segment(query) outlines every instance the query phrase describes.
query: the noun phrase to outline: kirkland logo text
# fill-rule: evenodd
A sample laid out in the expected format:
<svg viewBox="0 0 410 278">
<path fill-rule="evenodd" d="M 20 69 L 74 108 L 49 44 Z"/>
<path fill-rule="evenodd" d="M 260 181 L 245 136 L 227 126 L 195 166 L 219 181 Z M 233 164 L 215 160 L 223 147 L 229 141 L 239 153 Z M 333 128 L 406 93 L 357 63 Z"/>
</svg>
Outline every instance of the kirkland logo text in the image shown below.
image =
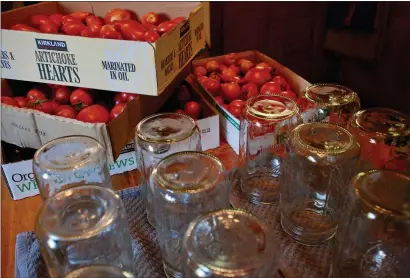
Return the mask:
<svg viewBox="0 0 410 278">
<path fill-rule="evenodd" d="M 66 43 L 63 41 L 52 40 L 42 39 L 34 39 L 36 40 L 37 48 L 40 49 L 48 50 L 61 51 L 68 51 Z"/>
</svg>

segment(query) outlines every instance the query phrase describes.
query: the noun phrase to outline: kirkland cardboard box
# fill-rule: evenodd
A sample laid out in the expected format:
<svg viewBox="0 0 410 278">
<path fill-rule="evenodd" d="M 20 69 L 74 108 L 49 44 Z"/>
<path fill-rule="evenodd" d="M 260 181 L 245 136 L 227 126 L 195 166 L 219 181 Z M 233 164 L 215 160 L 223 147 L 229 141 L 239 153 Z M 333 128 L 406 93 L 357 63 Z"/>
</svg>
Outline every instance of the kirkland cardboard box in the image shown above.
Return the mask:
<svg viewBox="0 0 410 278">
<path fill-rule="evenodd" d="M 38 4 L 2 13 L 1 17 L 2 63 L 1 73 L 2 78 L 22 80 L 89 88 L 132 93 L 155 96 L 161 94 L 178 74 L 209 41 L 210 35 L 204 32 L 209 32 L 209 3 L 193 2 L 43 2 Z M 12 26 L 19 23 L 28 24 L 32 15 L 60 13 L 67 14 L 79 11 L 89 12 L 104 17 L 105 13 L 114 8 L 122 8 L 135 12 L 139 19 L 149 11 L 167 15 L 173 18 L 181 16 L 186 17 L 186 21 L 181 22 L 171 31 L 164 35 L 155 43 L 82 37 L 6 30 Z M 126 65 L 125 70 L 117 70 L 107 67 L 108 63 Z M 64 57 L 57 62 L 46 57 L 57 56 Z"/>
<path fill-rule="evenodd" d="M 215 102 L 214 97 L 205 90 L 193 76 L 193 78 L 197 84 L 198 90 L 218 111 L 220 115 L 220 126 L 222 134 L 233 149 L 239 154 L 239 135 L 240 121 L 234 117 L 231 113 Z M 275 74 L 285 77 L 291 86 L 294 92 L 300 96 L 302 92 L 310 83 L 286 67 L 282 65 L 273 59 L 257 51 L 248 51 L 237 53 L 237 59 L 245 58 L 257 63 L 264 62 L 275 68 Z M 222 63 L 224 56 L 218 56 L 192 61 L 192 68 L 205 65 L 207 61 L 212 60 Z"/>
</svg>

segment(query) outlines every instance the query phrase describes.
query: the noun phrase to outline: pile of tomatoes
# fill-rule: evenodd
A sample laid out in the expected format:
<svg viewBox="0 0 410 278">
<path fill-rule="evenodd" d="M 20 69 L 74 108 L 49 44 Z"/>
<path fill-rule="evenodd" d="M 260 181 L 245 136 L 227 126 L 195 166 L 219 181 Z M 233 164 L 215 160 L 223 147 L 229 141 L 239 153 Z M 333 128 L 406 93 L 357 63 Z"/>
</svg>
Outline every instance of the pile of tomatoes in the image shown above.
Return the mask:
<svg viewBox="0 0 410 278">
<path fill-rule="evenodd" d="M 50 84 L 47 86 L 38 86 L 29 90 L 25 96 L 1 96 L 1 103 L 20 108 L 33 109 L 48 114 L 66 118 L 75 119 L 83 122 L 92 123 L 107 123 L 118 117 L 123 111 L 127 102 L 137 98 L 137 95 L 128 93 L 118 93 L 108 101 L 97 98 L 99 94 L 92 90 L 83 88 L 73 88 L 65 86 L 55 85 Z"/>
<path fill-rule="evenodd" d="M 187 115 L 195 120 L 199 119 L 202 111 L 201 106 L 194 98 L 191 92 L 188 87 L 183 83 L 180 87 L 175 90 L 172 96 L 169 100 L 169 103 L 172 109 L 175 109 L 175 107 L 179 107 L 173 112 Z M 172 110 L 167 109 L 170 111 Z"/>
<path fill-rule="evenodd" d="M 123 40 L 144 41 L 153 43 L 158 40 L 161 36 L 173 29 L 177 24 L 185 20 L 184 16 L 171 19 L 153 12 L 149 12 L 142 17 L 140 23 L 137 19 L 137 16 L 131 11 L 116 8 L 109 11 L 105 14 L 104 18 L 100 17 L 88 12 L 75 12 L 68 15 L 58 13 L 47 15 L 40 14 L 31 16 L 31 25 L 21 24 L 14 25 L 9 29 L 13 30 L 45 33 L 54 34 L 63 34 L 77 36 Z"/>
<path fill-rule="evenodd" d="M 298 96 L 292 90 L 289 84 L 285 78 L 279 75 L 274 74 L 274 69 L 266 63 L 255 63 L 248 59 L 238 58 L 236 53 L 231 53 L 223 56 L 223 59 L 213 60 L 208 60 L 205 64 L 194 68 L 194 75 L 207 92 L 212 95 L 217 103 L 227 110 L 234 116 L 239 119 L 241 111 L 246 101 L 250 98 L 259 94 L 281 94 L 298 102 Z"/>
</svg>

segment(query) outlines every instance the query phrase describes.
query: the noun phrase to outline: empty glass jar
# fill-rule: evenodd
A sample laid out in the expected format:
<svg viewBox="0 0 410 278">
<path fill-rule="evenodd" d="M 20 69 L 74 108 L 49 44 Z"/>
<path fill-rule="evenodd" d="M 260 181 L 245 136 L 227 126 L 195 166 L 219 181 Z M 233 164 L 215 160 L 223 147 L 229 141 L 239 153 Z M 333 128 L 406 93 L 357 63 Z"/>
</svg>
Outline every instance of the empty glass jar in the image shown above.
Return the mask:
<svg viewBox="0 0 410 278">
<path fill-rule="evenodd" d="M 77 269 L 71 272 L 67 275 L 66 274 L 65 278 L 134 278 L 134 275 L 119 268 L 113 266 L 103 265 L 91 265 L 93 266 L 89 266 Z"/>
<path fill-rule="evenodd" d="M 308 245 L 320 244 L 332 238 L 336 231 L 342 213 L 342 205 L 347 193 L 347 188 L 351 178 L 355 174 L 355 169 L 360 153 L 360 148 L 354 137 L 345 129 L 336 125 L 321 123 L 306 123 L 297 127 L 292 131 L 288 144 L 288 156 L 284 160 L 282 169 L 280 202 L 281 224 L 285 232 L 300 243 Z"/>
<path fill-rule="evenodd" d="M 402 173 L 389 170 L 374 170 L 359 174 L 353 179 L 349 189 L 347 201 L 343 208 L 342 220 L 337 232 L 329 278 L 365 278 L 369 277 L 388 278 L 392 277 L 399 278 L 405 278 L 410 277 L 410 177 Z"/>
<path fill-rule="evenodd" d="M 126 211 L 120 197 L 112 190 L 100 186 L 84 185 L 62 191 L 48 198 L 44 203 L 38 214 L 35 228 L 36 236 L 40 244 L 42 256 L 46 263 L 51 278 L 62 277 L 79 268 L 92 265 L 110 265 L 118 267 L 125 271 L 133 272 L 133 258 L 131 236 L 129 231 Z"/>
<path fill-rule="evenodd" d="M 39 189 L 41 197 L 45 200 L 63 190 L 73 187 L 87 184 L 100 185 L 107 188 L 112 188 L 112 183 L 107 164 L 105 149 L 100 143 L 91 137 L 83 136 L 69 136 L 55 139 L 49 142 L 36 151 L 33 161 L 33 170 Z"/>
<path fill-rule="evenodd" d="M 190 223 L 189 227 L 184 237 L 182 256 L 184 277 L 189 278 L 209 277 L 228 278 L 251 277 L 255 278 L 276 277 L 276 273 L 278 266 L 277 247 L 272 232 L 261 220 L 245 211 L 232 209 L 222 209 L 200 216 Z"/>
<path fill-rule="evenodd" d="M 139 170 L 141 174 L 142 191 L 146 207 L 147 218 L 151 225 L 155 227 L 155 219 L 152 212 L 152 193 L 149 189 L 149 178 L 153 168 L 160 160 L 173 153 L 184 151 L 201 151 L 200 132 L 194 120 L 188 116 L 182 114 L 170 113 L 163 113 L 150 116 L 142 120 L 137 126 L 135 139 L 136 153 Z"/>
<path fill-rule="evenodd" d="M 203 152 L 194 152 L 192 151 L 176 153 L 167 157 L 157 164 L 152 173 L 150 182 L 151 189 L 153 189 L 153 203 L 156 221 L 156 229 L 157 237 L 161 250 L 165 274 L 169 277 L 181 277 L 181 257 L 182 239 L 191 221 L 200 215 L 218 209 L 230 207 L 229 200 L 230 185 L 226 182 L 224 168 L 221 162 L 215 157 Z"/>
<path fill-rule="evenodd" d="M 360 101 L 358 95 L 350 89 L 341 85 L 331 84 L 312 84 L 303 91 L 301 101 L 300 103 L 303 111 L 302 115 L 305 122 L 325 122 L 335 124 L 346 127 L 348 121 L 353 114 L 360 110 Z"/>
<path fill-rule="evenodd" d="M 350 120 L 348 126 L 348 130 L 354 135 L 361 146 L 361 171 L 367 171 L 373 169 L 392 169 L 410 174 L 410 117 L 400 112 L 386 108 L 372 108 L 358 111 Z"/>
<path fill-rule="evenodd" d="M 289 98 L 280 95 L 270 94 L 254 96 L 248 100 L 242 112 L 240 127 L 240 133 L 239 168 L 241 175 L 240 180 L 241 188 L 248 200 L 254 203 L 271 203 L 277 201 L 279 197 L 279 180 L 282 172 L 281 165 L 286 152 L 284 144 L 291 130 L 302 122 L 298 106 L 294 101 Z"/>
</svg>

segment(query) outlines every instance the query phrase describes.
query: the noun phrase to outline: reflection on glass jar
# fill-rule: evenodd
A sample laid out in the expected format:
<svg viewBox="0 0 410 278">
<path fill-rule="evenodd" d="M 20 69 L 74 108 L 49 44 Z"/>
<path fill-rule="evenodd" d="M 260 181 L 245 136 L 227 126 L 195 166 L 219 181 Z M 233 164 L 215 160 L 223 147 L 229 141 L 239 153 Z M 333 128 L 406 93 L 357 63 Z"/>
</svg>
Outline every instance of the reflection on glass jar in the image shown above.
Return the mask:
<svg viewBox="0 0 410 278">
<path fill-rule="evenodd" d="M 360 101 L 358 95 L 350 89 L 341 85 L 331 84 L 313 84 L 305 89 L 300 100 L 300 104 L 302 109 L 302 115 L 304 122 L 323 122 L 336 124 L 345 128 L 350 117 L 360 109 Z"/>
<path fill-rule="evenodd" d="M 138 166 L 141 175 L 142 189 L 148 220 L 155 228 L 155 220 L 152 211 L 152 193 L 148 186 L 149 178 L 153 168 L 160 160 L 173 153 L 184 151 L 197 151 L 201 150 L 200 132 L 194 120 L 188 116 L 174 113 L 163 113 L 150 116 L 144 119 L 137 125 L 135 138 L 136 154 Z"/>
<path fill-rule="evenodd" d="M 298 105 L 292 100 L 284 96 L 272 94 L 273 95 L 258 95 L 248 100 L 242 112 L 240 127 L 240 137 L 239 164 L 241 175 L 241 188 L 249 200 L 254 203 L 271 203 L 277 201 L 279 197 L 279 180 L 281 173 L 281 168 L 282 160 L 286 152 L 284 144 L 291 130 L 302 122 L 299 112 Z"/>
<path fill-rule="evenodd" d="M 360 148 L 353 136 L 345 129 L 336 125 L 321 123 L 306 123 L 297 127 L 292 131 L 288 145 L 288 156 L 284 159 L 281 183 L 280 208 L 281 216 L 281 224 L 285 232 L 302 244 L 311 245 L 319 244 L 328 240 L 334 236 L 342 212 L 341 208 L 347 192 L 347 186 L 354 173 L 357 161 L 360 154 Z"/>
<path fill-rule="evenodd" d="M 399 278 L 405 278 L 410 277 L 410 266 L 409 262 L 410 254 L 410 176 L 392 170 L 374 170 L 359 174 L 353 179 L 349 188 L 348 196 L 343 208 L 343 217 L 338 229 L 329 277 L 334 278 L 352 278 L 369 277 L 388 278 L 392 277 Z"/>
<path fill-rule="evenodd" d="M 348 129 L 356 138 L 360 144 L 362 149 L 361 158 L 361 170 L 366 171 L 374 169 L 390 169 L 403 172 L 410 174 L 410 117 L 400 112 L 386 108 L 371 108 L 357 112 L 351 119 L 348 125 Z"/>
</svg>

